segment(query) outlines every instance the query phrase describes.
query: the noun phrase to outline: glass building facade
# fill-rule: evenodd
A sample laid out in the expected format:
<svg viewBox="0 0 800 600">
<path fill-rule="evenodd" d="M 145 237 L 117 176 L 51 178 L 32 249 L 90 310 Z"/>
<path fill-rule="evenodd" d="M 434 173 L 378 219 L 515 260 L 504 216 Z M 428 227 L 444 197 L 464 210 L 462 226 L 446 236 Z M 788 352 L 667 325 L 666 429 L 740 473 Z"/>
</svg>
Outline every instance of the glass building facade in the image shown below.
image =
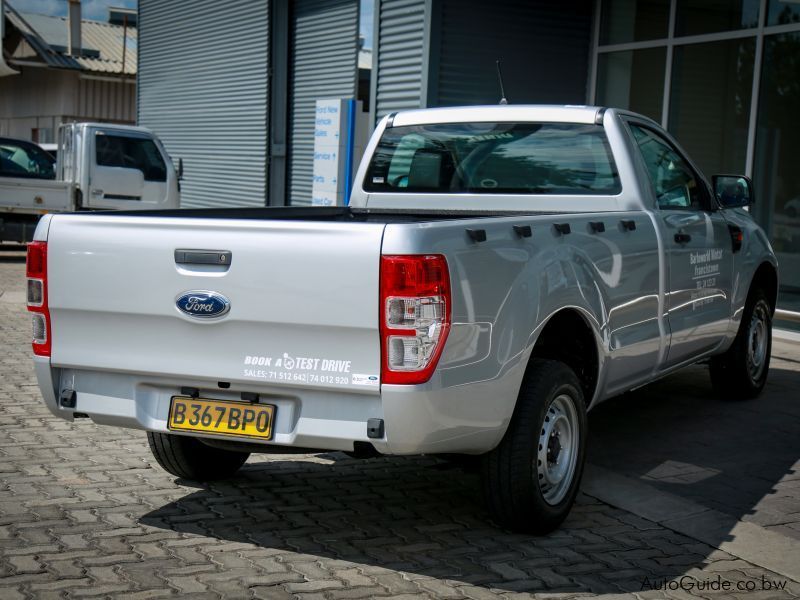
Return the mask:
<svg viewBox="0 0 800 600">
<path fill-rule="evenodd" d="M 590 93 L 595 104 L 631 109 L 659 122 L 674 135 L 708 176 L 718 173 L 745 173 L 753 178 L 757 193 L 753 214 L 766 231 L 780 262 L 779 308 L 800 312 L 800 154 L 792 150 L 800 139 L 800 3 L 796 0 L 598 0 Z"/>
</svg>

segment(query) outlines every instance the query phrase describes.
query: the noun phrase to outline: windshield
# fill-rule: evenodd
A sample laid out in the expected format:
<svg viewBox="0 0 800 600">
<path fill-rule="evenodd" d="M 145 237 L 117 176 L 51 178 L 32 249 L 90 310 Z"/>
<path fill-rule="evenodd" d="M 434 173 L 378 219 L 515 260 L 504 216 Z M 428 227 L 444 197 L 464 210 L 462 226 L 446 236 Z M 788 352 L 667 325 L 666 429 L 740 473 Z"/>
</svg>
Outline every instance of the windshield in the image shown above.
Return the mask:
<svg viewBox="0 0 800 600">
<path fill-rule="evenodd" d="M 55 161 L 51 155 L 33 144 L 8 140 L 0 140 L 0 175 L 11 177 L 24 177 L 42 179 L 55 179 Z"/>
<path fill-rule="evenodd" d="M 363 189 L 369 192 L 415 193 L 545 194 L 612 195 L 620 192 L 619 179 L 602 126 L 566 123 L 454 123 L 395 127 L 387 129 L 380 140 L 370 163 Z"/>
</svg>

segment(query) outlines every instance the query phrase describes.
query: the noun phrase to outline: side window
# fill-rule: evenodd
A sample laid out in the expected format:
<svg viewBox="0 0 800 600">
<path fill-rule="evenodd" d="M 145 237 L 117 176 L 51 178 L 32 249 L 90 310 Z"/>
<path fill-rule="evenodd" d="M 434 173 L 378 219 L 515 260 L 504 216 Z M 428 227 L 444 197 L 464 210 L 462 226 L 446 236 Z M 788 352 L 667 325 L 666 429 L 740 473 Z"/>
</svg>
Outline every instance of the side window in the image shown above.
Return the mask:
<svg viewBox="0 0 800 600">
<path fill-rule="evenodd" d="M 55 179 L 55 161 L 48 153 L 32 145 L 0 140 L 0 174 L 11 177 L 20 177 L 40 179 Z"/>
<path fill-rule="evenodd" d="M 165 182 L 167 178 L 166 165 L 155 143 L 151 139 L 124 136 L 120 136 L 98 133 L 96 137 L 96 163 L 101 166 L 117 167 L 138 169 L 143 172 L 145 181 Z"/>
<path fill-rule="evenodd" d="M 384 161 L 388 161 L 388 167 L 382 182 L 380 176 L 375 180 L 391 188 L 400 189 L 410 188 L 405 191 L 418 191 L 422 190 L 437 191 L 449 188 L 455 168 L 451 154 L 445 146 L 418 133 L 413 132 L 402 136 L 384 157 Z"/>
<path fill-rule="evenodd" d="M 630 128 L 641 152 L 656 193 L 657 202 L 660 209 L 685 209 L 702 210 L 706 205 L 706 195 L 705 186 L 681 155 L 663 138 L 649 129 L 631 123 Z"/>
</svg>

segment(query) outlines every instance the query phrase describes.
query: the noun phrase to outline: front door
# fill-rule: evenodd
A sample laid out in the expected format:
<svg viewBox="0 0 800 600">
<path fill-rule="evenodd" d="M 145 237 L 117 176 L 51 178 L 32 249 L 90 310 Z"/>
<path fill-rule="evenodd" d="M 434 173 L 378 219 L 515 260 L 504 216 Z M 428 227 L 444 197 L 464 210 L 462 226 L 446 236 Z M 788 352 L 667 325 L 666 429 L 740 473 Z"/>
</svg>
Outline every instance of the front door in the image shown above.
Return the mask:
<svg viewBox="0 0 800 600">
<path fill-rule="evenodd" d="M 154 140 L 142 132 L 107 129 L 95 129 L 92 138 L 93 148 L 90 161 L 90 181 L 89 198 L 86 205 L 93 208 L 134 209 L 155 207 L 165 202 L 168 192 L 168 171 L 166 162 Z"/>
<path fill-rule="evenodd" d="M 631 130 L 640 150 L 655 189 L 657 218 L 667 253 L 668 281 L 666 308 L 671 338 L 665 367 L 676 365 L 717 347 L 726 335 L 731 316 L 731 297 L 733 266 L 731 240 L 727 224 L 720 211 L 713 209 L 711 193 L 707 184 L 673 144 L 658 132 L 645 126 L 631 123 Z"/>
</svg>

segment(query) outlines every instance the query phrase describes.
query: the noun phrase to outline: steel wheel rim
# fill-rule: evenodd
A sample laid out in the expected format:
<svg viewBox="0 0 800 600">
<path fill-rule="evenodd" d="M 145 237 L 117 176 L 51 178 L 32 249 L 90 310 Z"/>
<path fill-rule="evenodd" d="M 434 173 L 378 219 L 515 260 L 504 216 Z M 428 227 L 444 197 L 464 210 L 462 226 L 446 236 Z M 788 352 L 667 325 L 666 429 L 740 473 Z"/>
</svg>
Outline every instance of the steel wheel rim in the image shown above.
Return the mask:
<svg viewBox="0 0 800 600">
<path fill-rule="evenodd" d="M 578 414 L 574 400 L 569 394 L 561 394 L 552 400 L 547 408 L 539 437 L 535 469 L 540 490 L 545 501 L 552 506 L 562 501 L 569 491 L 576 470 L 580 433 Z"/>
<path fill-rule="evenodd" d="M 769 334 L 768 317 L 768 309 L 765 302 L 762 300 L 755 305 L 748 328 L 747 341 L 747 366 L 750 377 L 753 382 L 757 382 L 763 374 L 765 367 Z"/>
</svg>

